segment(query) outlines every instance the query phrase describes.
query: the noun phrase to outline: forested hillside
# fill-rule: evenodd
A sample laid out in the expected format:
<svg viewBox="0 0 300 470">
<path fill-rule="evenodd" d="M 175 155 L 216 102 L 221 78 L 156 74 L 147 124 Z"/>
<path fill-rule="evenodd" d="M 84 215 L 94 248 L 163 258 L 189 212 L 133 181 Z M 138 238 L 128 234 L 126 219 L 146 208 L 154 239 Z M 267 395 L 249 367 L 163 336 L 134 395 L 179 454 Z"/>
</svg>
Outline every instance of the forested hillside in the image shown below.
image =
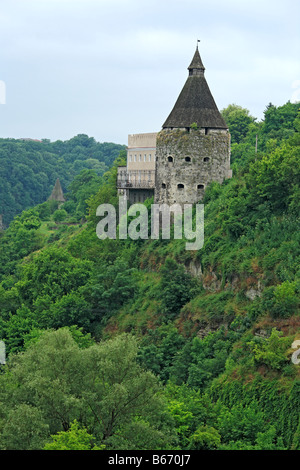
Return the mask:
<svg viewBox="0 0 300 470">
<path fill-rule="evenodd" d="M 59 178 L 64 191 L 82 169 L 93 169 L 97 175 L 101 175 L 109 169 L 121 150 L 126 147 L 112 143 L 98 143 L 95 139 L 84 134 L 80 134 L 67 141 L 59 141 L 51 142 L 46 139 L 39 141 L 31 139 L 0 139 L 0 212 L 3 216 L 3 223 L 7 226 L 15 216 L 22 211 L 47 200 L 51 192 L 57 178 Z"/>
<path fill-rule="evenodd" d="M 207 188 L 204 198 L 205 216 L 205 235 L 203 248 L 197 251 L 185 250 L 185 240 L 141 240 L 99 239 L 96 234 L 96 208 L 104 202 L 119 207 L 116 186 L 117 165 L 124 163 L 125 154 L 121 152 L 111 168 L 102 175 L 90 168 L 83 169 L 68 186 L 67 201 L 59 210 L 54 202 L 41 203 L 19 214 L 0 236 L 0 337 L 6 345 L 6 363 L 0 368 L 0 449 L 89 449 L 274 450 L 300 450 L 300 365 L 291 361 L 295 343 L 300 340 L 300 234 L 299 227 L 300 187 L 300 123 L 299 104 L 288 103 L 282 106 L 267 105 L 263 121 L 259 122 L 241 107 L 232 104 L 222 111 L 232 133 L 232 161 L 233 177 L 222 184 L 214 183 Z"/>
</svg>

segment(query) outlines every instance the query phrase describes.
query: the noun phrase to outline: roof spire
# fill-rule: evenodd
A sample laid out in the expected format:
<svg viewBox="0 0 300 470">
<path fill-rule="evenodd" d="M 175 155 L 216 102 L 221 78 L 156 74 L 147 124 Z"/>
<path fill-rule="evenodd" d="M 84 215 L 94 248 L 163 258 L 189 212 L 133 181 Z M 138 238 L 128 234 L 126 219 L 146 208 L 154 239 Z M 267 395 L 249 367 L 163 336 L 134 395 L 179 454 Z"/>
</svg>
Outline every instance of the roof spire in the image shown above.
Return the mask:
<svg viewBox="0 0 300 470">
<path fill-rule="evenodd" d="M 200 75 L 204 74 L 205 68 L 203 64 L 199 53 L 198 44 L 200 41 L 201 40 L 197 39 L 197 44 L 195 53 L 191 63 L 189 67 L 188 66 L 189 74 L 190 75 Z"/>
<path fill-rule="evenodd" d="M 65 202 L 65 200 L 59 178 L 57 178 L 55 185 L 49 198 L 47 199 L 50 200 L 55 200 L 61 202 Z"/>
<path fill-rule="evenodd" d="M 228 129 L 227 125 L 224 120 L 217 107 L 208 85 L 204 74 L 205 68 L 203 64 L 199 53 L 198 46 L 199 39 L 197 42 L 197 46 L 190 66 L 188 67 L 189 75 L 183 88 L 171 112 L 162 127 L 166 129 L 179 128 L 189 128 L 192 123 L 197 123 L 198 127 L 203 128 L 207 128 Z"/>
</svg>

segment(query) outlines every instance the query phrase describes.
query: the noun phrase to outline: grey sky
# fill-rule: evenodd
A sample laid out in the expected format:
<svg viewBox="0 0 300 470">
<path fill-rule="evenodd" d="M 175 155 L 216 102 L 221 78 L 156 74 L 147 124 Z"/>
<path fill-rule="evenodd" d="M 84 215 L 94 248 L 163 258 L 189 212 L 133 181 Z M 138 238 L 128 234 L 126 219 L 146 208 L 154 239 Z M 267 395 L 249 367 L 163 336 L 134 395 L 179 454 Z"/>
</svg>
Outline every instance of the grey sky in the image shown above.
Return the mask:
<svg viewBox="0 0 300 470">
<path fill-rule="evenodd" d="M 150 0 L 0 0 L 0 83 L 2 87 L 2 98 L 0 106 L 0 137 L 27 137 L 40 139 L 65 140 L 83 132 L 101 142 L 127 143 L 127 134 L 158 131 L 171 110 L 187 78 L 187 69 L 195 50 L 197 39 L 201 40 L 199 50 L 206 69 L 206 77 L 219 110 L 234 102 L 248 109 L 253 116 L 262 119 L 264 110 L 269 102 L 279 106 L 291 101 L 300 100 L 300 2 L 295 0 Z M 7 90 L 3 100 L 3 85 Z"/>
</svg>

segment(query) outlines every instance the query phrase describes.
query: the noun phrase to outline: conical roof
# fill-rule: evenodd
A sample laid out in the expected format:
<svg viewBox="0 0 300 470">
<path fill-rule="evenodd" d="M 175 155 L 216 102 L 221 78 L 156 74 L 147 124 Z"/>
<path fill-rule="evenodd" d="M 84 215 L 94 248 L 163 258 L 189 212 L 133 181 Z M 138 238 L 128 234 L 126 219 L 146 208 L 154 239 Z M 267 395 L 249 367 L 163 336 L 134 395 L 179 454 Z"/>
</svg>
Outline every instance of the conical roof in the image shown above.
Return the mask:
<svg viewBox="0 0 300 470">
<path fill-rule="evenodd" d="M 62 188 L 58 177 L 55 184 L 55 185 L 50 196 L 48 200 L 54 200 L 62 202 L 65 202 L 65 198 L 64 197 Z"/>
<path fill-rule="evenodd" d="M 185 128 L 190 127 L 192 123 L 196 123 L 198 127 L 205 128 L 229 129 L 225 121 L 219 112 L 204 75 L 205 68 L 203 64 L 197 47 L 195 54 L 189 67 L 189 75 L 183 88 L 171 112 L 162 127 L 165 128 Z"/>
<path fill-rule="evenodd" d="M 204 73 L 205 69 L 205 68 L 202 62 L 199 52 L 198 47 L 197 47 L 193 58 L 191 63 L 189 67 L 188 68 L 190 71 L 195 69 L 202 70 Z"/>
</svg>

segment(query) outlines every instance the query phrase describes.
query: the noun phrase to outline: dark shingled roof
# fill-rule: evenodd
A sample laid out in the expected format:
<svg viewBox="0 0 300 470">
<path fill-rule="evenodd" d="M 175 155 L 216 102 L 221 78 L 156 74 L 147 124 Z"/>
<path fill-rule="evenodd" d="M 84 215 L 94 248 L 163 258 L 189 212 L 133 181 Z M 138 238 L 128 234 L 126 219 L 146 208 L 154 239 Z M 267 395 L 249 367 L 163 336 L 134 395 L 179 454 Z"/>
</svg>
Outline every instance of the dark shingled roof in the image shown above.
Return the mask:
<svg viewBox="0 0 300 470">
<path fill-rule="evenodd" d="M 189 72 L 189 76 L 175 104 L 173 109 L 162 127 L 165 128 L 183 128 L 190 127 L 192 123 L 196 123 L 198 127 L 205 128 L 209 128 L 228 129 L 228 128 L 216 105 L 204 75 L 205 70 L 197 46 L 192 62 L 188 68 Z"/>
<path fill-rule="evenodd" d="M 203 71 L 204 73 L 205 69 L 205 68 L 202 62 L 199 52 L 198 47 L 197 48 L 195 52 L 194 56 L 190 65 L 188 68 L 188 70 L 198 69 Z"/>
</svg>

